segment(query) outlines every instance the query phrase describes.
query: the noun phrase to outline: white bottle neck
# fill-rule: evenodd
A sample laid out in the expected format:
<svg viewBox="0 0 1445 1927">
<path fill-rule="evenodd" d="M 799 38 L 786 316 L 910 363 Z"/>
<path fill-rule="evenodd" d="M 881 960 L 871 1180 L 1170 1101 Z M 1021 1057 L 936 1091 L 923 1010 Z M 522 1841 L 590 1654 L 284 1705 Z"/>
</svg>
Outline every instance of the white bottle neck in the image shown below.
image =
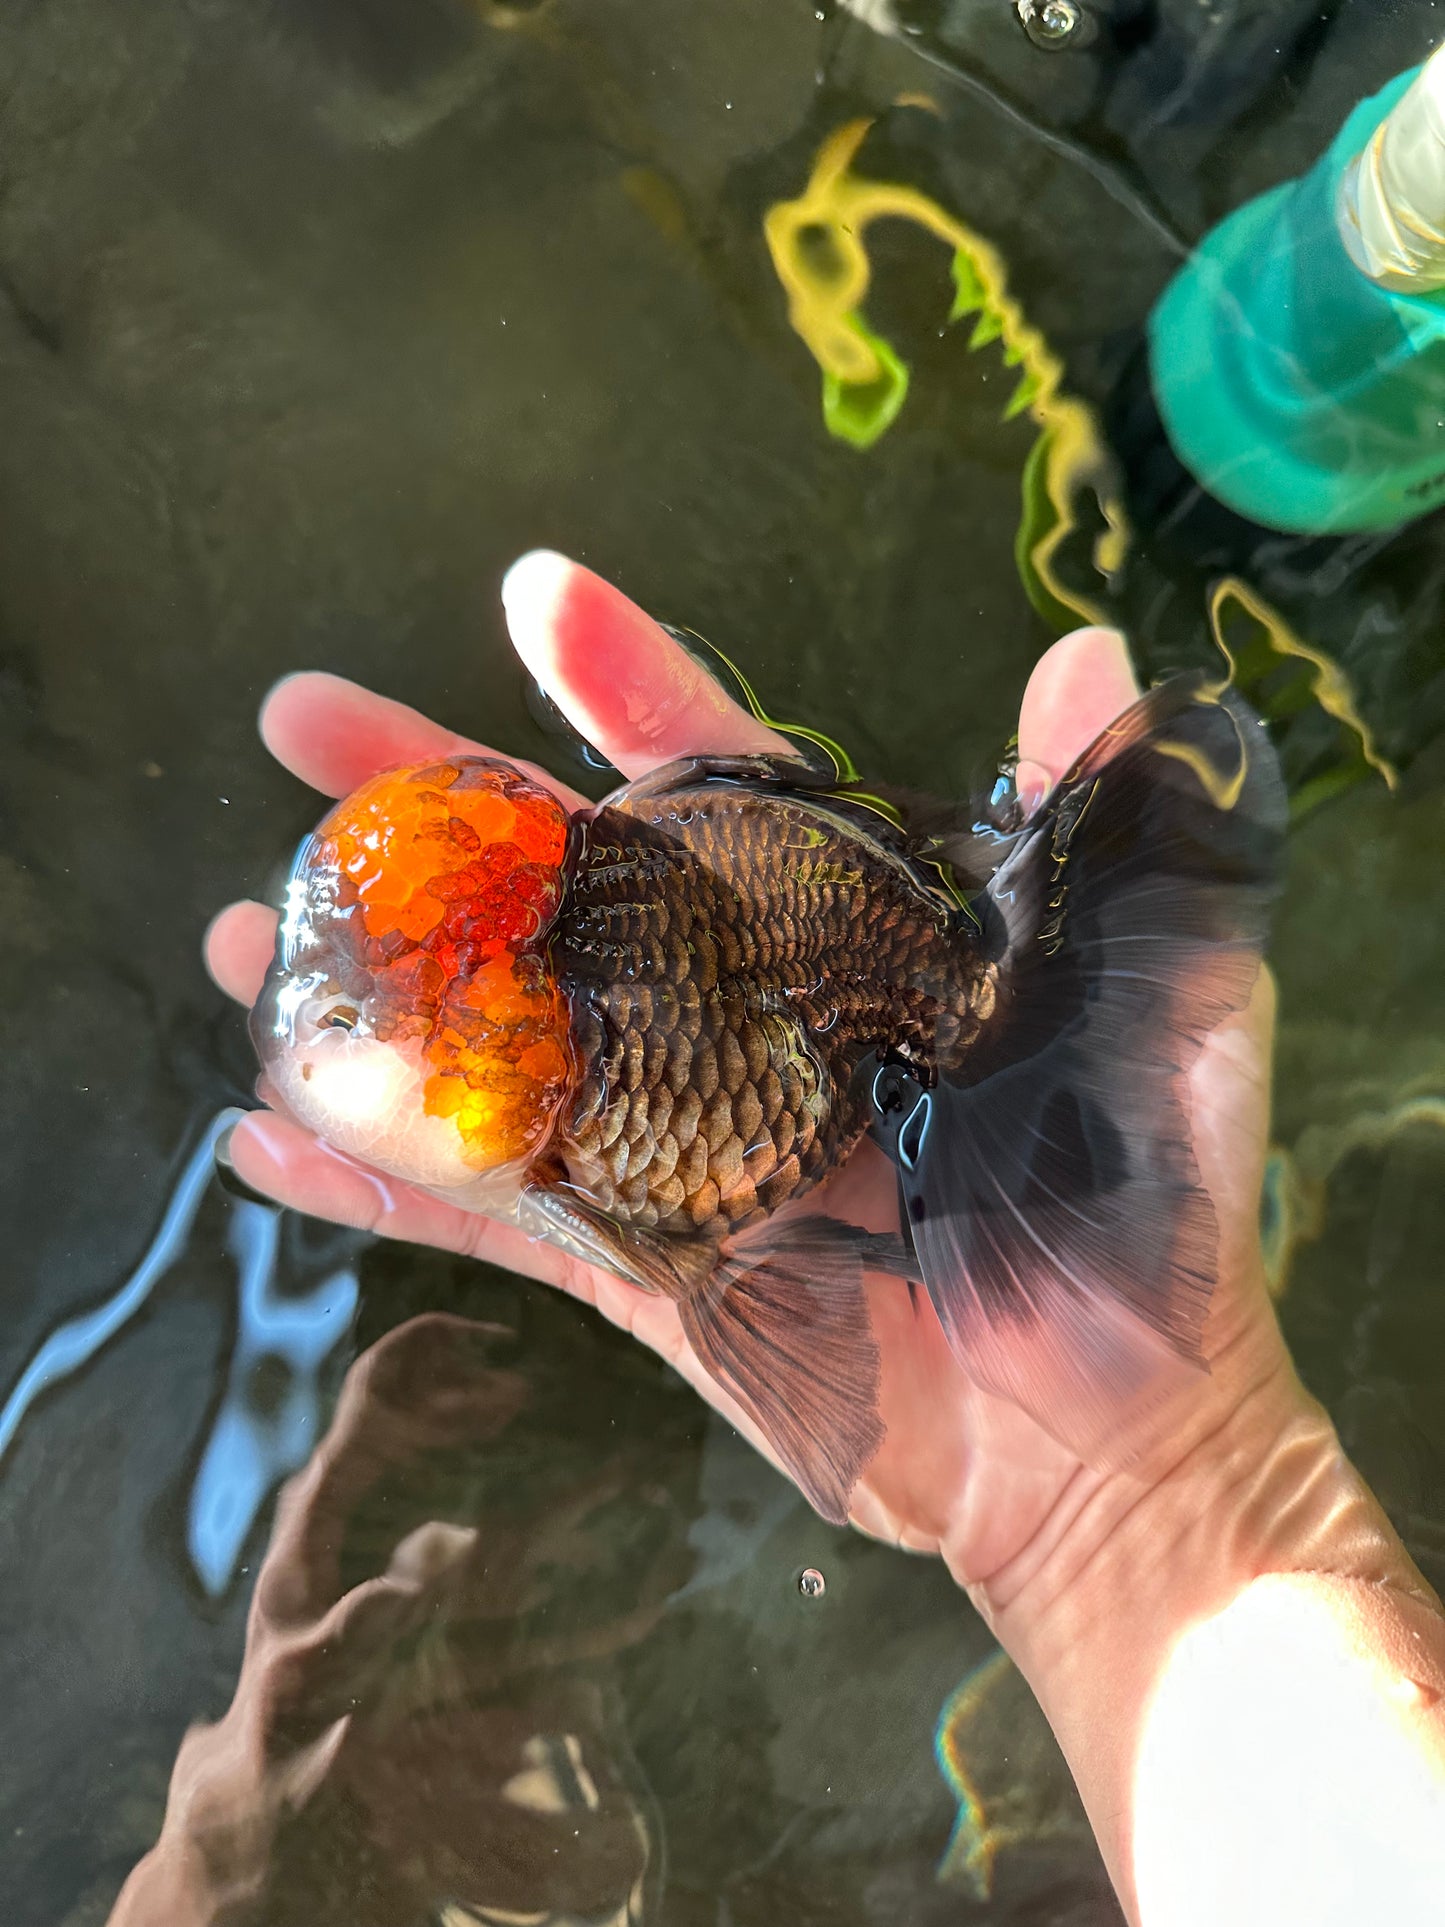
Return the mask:
<svg viewBox="0 0 1445 1927">
<path fill-rule="evenodd" d="M 1355 264 L 1374 282 L 1393 291 L 1423 294 L 1445 287 L 1445 48 L 1440 48 L 1342 176 L 1337 216 L 1343 241 Z"/>
</svg>

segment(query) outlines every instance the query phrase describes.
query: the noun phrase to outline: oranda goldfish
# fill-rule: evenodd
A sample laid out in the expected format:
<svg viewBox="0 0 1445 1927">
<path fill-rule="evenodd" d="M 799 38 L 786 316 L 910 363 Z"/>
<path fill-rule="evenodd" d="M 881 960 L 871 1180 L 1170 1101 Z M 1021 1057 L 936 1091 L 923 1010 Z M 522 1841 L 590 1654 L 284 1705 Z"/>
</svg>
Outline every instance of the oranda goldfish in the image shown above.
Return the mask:
<svg viewBox="0 0 1445 1927">
<path fill-rule="evenodd" d="M 838 1521 L 881 1438 L 878 1359 L 862 1280 L 865 1267 L 924 1287 L 966 1372 L 1084 1452 L 1169 1358 L 1202 1363 L 1201 1335 L 1218 1264 L 1216 1220 L 1194 1164 L 1185 1076 L 1207 1032 L 1249 997 L 1279 868 L 1285 800 L 1264 728 L 1234 695 L 1194 675 L 1159 686 L 1108 728 L 1022 827 L 990 844 L 968 834 L 976 812 L 903 802 L 892 810 L 785 757 L 679 762 L 572 816 L 546 788 L 499 760 L 467 756 L 378 775 L 333 809 L 300 850 L 252 1035 L 282 1105 L 340 1150 L 470 1208 L 501 1214 L 675 1303 L 697 1357 L 754 1418 L 819 1511 Z M 898 1168 L 902 1233 L 875 1235 L 796 1203 L 871 1133 Z"/>
</svg>

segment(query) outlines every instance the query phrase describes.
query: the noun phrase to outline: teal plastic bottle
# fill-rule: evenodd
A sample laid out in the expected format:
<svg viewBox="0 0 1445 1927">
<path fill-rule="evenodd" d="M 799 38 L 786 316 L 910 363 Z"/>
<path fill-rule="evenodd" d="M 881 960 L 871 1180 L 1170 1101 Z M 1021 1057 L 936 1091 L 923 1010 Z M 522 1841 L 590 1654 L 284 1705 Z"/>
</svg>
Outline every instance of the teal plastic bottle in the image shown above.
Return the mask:
<svg viewBox="0 0 1445 1927">
<path fill-rule="evenodd" d="M 1425 66 L 1404 74 L 1353 112 L 1329 150 L 1309 173 L 1248 203 L 1213 228 L 1158 302 L 1149 321 L 1150 369 L 1157 407 L 1176 455 L 1209 492 L 1246 518 L 1279 529 L 1313 534 L 1378 529 L 1401 525 L 1445 501 L 1445 54 L 1444 48 Z"/>
</svg>

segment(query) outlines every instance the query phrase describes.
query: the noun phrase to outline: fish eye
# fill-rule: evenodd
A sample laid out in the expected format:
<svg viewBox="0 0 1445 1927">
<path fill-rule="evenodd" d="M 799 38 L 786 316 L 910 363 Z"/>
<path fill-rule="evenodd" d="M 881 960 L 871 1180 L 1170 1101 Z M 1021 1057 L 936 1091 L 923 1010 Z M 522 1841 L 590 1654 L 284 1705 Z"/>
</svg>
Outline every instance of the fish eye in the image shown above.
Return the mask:
<svg viewBox="0 0 1445 1927">
<path fill-rule="evenodd" d="M 319 1027 L 339 1028 L 349 1032 L 355 1030 L 360 1020 L 358 1011 L 352 1006 L 340 1003 L 318 1018 Z"/>
</svg>

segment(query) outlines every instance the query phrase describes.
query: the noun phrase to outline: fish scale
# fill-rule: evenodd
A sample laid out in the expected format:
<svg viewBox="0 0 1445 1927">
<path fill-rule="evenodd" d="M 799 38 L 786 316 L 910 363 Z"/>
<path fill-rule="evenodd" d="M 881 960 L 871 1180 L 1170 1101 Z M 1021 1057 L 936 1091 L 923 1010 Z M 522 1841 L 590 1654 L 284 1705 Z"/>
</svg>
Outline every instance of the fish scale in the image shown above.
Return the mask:
<svg viewBox="0 0 1445 1927">
<path fill-rule="evenodd" d="M 984 982 L 984 960 L 958 941 L 949 911 L 903 866 L 827 808 L 722 782 L 603 807 L 588 826 L 551 939 L 552 965 L 571 1014 L 571 1048 L 584 1073 L 552 1152 L 573 1184 L 606 1214 L 635 1229 L 716 1238 L 746 1225 L 817 1182 L 863 1133 L 867 1113 L 848 1086 L 854 1070 L 871 1050 L 899 1051 L 930 1073 L 936 1043 L 961 1037 Z"/>
</svg>

